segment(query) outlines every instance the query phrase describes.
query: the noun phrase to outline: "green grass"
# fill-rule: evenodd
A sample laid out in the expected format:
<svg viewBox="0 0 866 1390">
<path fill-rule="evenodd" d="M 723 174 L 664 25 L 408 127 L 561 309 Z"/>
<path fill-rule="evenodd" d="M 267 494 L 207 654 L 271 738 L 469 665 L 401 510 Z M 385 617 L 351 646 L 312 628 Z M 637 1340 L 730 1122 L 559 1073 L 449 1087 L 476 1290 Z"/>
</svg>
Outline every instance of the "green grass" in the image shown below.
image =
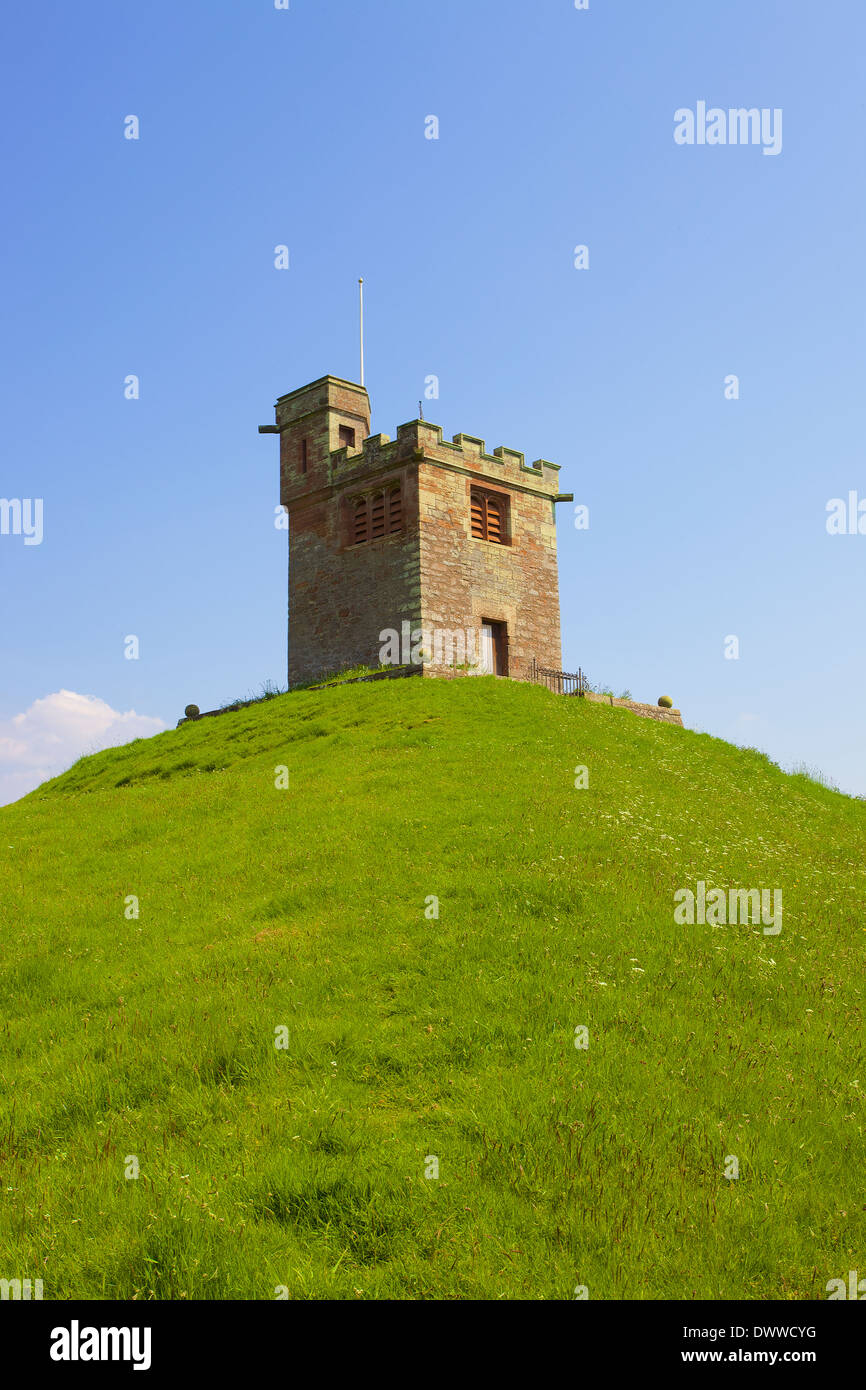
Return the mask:
<svg viewBox="0 0 866 1390">
<path fill-rule="evenodd" d="M 0 815 L 0 1277 L 43 1278 L 46 1298 L 273 1298 L 277 1285 L 299 1298 L 571 1298 L 578 1284 L 594 1299 L 819 1298 L 829 1279 L 865 1270 L 863 1169 L 866 804 L 780 770 L 760 754 L 612 708 L 489 677 L 450 682 L 415 679 L 292 694 L 91 757 Z M 783 889 L 782 935 L 766 937 L 759 926 L 676 926 L 673 893 L 701 879 L 711 885 Z M 739 1157 L 740 1179 L 724 1178 L 726 1155 Z M 575 790 L 575 766 L 589 767 L 589 789 Z M 289 768 L 289 790 L 275 789 L 277 767 Z M 439 1158 L 439 1179 L 424 1177 L 428 1155 Z M 277 1027 L 288 1027 L 288 1050 L 273 1047 Z M 589 1028 L 588 1049 L 574 1047 L 577 1026 Z M 139 919 L 124 916 L 128 896 L 139 898 Z M 137 1181 L 124 1177 L 130 1155 L 141 1163 Z M 439 920 L 424 915 L 430 896 L 439 898 Z"/>
</svg>

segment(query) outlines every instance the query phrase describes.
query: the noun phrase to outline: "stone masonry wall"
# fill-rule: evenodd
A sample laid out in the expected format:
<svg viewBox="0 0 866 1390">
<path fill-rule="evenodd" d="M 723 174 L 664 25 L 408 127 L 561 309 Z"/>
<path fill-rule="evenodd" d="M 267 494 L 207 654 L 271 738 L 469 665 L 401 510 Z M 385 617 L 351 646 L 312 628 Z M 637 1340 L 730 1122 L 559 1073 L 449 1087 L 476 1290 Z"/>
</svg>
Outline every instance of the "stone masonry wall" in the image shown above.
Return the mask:
<svg viewBox="0 0 866 1390">
<path fill-rule="evenodd" d="M 404 524 L 402 531 L 358 546 L 348 546 L 340 494 L 291 510 L 289 537 L 289 685 L 304 682 L 357 665 L 379 666 L 380 631 L 408 621 L 416 628 L 420 621 L 420 565 L 417 518 L 417 474 L 409 468 L 398 473 L 388 469 L 387 481 L 401 480 Z"/>
<path fill-rule="evenodd" d="M 369 433 L 370 411 L 369 399 L 365 389 L 331 376 L 278 399 L 274 412 L 280 436 L 280 501 L 290 508 L 295 501 L 304 499 L 317 489 L 331 486 L 333 478 L 332 455 L 340 461 L 361 455 L 363 441 Z M 339 425 L 347 425 L 356 432 L 355 451 L 340 449 Z M 307 472 L 301 472 L 301 442 L 306 441 Z"/>
<path fill-rule="evenodd" d="M 557 467 L 542 461 L 528 468 L 521 454 L 501 448 L 488 455 L 482 441 L 459 434 L 450 445 L 430 426 L 430 436 L 423 441 L 424 457 L 419 466 L 420 541 L 422 624 L 424 629 L 479 630 L 483 619 L 507 624 L 509 676 L 526 680 L 532 659 L 555 669 L 561 668 L 561 650 L 554 503 L 558 488 Z M 475 539 L 471 532 L 470 491 L 473 485 L 506 496 L 509 510 L 508 545 Z"/>
</svg>

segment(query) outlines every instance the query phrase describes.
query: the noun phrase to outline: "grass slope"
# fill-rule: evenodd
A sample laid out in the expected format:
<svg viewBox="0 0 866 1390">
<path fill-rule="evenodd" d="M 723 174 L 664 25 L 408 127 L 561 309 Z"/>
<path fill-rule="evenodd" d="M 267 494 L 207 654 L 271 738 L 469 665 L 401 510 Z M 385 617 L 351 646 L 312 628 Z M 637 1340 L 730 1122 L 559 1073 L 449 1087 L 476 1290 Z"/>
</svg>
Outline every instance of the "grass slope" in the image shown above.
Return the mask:
<svg viewBox="0 0 866 1390">
<path fill-rule="evenodd" d="M 46 1298 L 273 1298 L 281 1285 L 295 1298 L 572 1298 L 579 1284 L 595 1299 L 824 1297 L 827 1280 L 866 1268 L 863 1182 L 864 804 L 782 772 L 759 753 L 537 688 L 482 678 L 451 683 L 410 680 L 293 694 L 92 757 L 0 815 L 0 1277 L 43 1278 Z M 769 938 L 756 926 L 675 925 L 673 893 L 702 879 L 712 885 L 783 889 L 783 933 Z M 589 789 L 574 789 L 576 764 L 589 767 Z M 726 1155 L 739 1158 L 740 1178 L 725 1179 Z M 289 768 L 289 790 L 274 787 L 279 765 Z M 124 916 L 128 895 L 139 898 L 139 919 Z M 577 1026 L 589 1029 L 589 1048 L 574 1046 Z M 278 1027 L 288 1028 L 288 1049 L 274 1048 Z M 433 894 L 440 917 L 424 915 Z"/>
</svg>

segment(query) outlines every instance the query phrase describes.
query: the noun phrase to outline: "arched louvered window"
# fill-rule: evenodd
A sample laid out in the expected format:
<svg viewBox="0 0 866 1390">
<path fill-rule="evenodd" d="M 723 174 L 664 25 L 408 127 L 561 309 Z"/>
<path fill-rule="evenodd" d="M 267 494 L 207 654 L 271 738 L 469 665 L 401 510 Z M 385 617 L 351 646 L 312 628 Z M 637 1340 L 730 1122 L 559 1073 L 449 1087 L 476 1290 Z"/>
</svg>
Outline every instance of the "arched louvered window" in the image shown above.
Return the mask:
<svg viewBox="0 0 866 1390">
<path fill-rule="evenodd" d="M 398 532 L 402 529 L 402 500 L 400 487 L 396 486 L 354 499 L 350 509 L 350 544 L 357 545 Z"/>
<path fill-rule="evenodd" d="M 507 544 L 507 499 L 499 494 L 486 492 L 480 489 L 472 488 L 471 493 L 471 533 L 474 538 L 500 544 Z"/>
</svg>

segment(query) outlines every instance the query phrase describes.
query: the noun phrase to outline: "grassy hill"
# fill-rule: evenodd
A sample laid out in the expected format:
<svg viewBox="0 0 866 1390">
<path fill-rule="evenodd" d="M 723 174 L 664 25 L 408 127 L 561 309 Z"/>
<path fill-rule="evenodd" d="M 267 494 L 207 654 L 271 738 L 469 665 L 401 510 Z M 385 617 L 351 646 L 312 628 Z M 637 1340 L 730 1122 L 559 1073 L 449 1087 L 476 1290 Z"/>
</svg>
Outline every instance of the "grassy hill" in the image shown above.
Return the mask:
<svg viewBox="0 0 866 1390">
<path fill-rule="evenodd" d="M 866 806 L 720 741 L 533 687 L 481 678 L 450 683 L 415 679 L 296 693 L 86 759 L 0 816 L 0 1277 L 43 1278 L 45 1298 L 273 1298 L 278 1285 L 300 1298 L 572 1298 L 579 1284 L 595 1299 L 825 1298 L 826 1281 L 866 1267 L 863 1173 Z M 701 879 L 711 886 L 783 889 L 782 934 L 751 926 L 677 925 L 673 893 Z M 739 1179 L 725 1178 L 727 1156 L 739 1159 Z M 588 768 L 589 787 L 575 789 L 576 766 Z"/>
</svg>

